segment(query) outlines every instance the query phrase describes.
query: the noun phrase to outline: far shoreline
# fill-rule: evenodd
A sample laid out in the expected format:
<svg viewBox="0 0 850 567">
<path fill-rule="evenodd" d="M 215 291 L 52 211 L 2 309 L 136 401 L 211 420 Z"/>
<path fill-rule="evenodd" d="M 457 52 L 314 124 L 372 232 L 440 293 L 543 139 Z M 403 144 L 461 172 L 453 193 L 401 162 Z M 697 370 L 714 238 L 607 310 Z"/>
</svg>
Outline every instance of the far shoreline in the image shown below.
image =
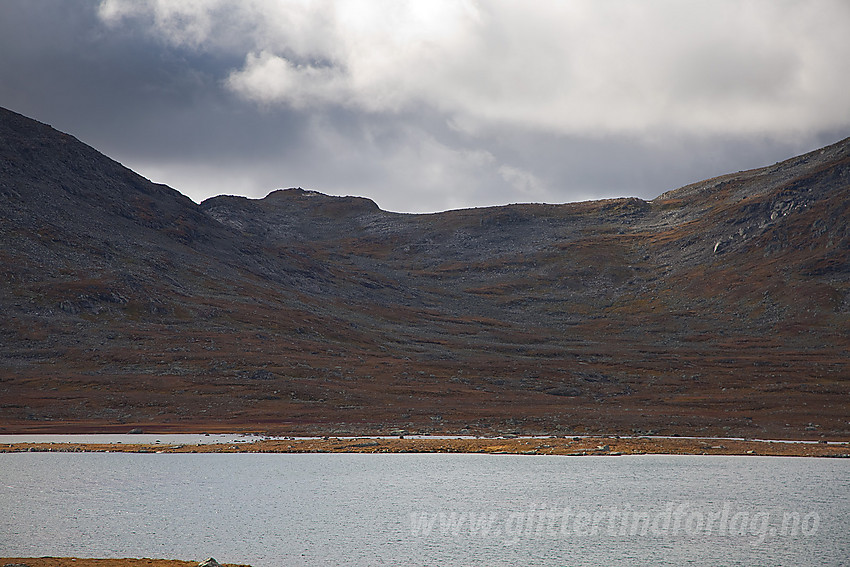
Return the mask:
<svg viewBox="0 0 850 567">
<path fill-rule="evenodd" d="M 616 435 L 531 437 L 475 437 L 453 438 L 422 436 L 402 436 L 393 437 L 347 436 L 343 437 L 299 438 L 294 437 L 204 444 L 134 443 L 130 442 L 100 443 L 56 442 L 0 443 L 0 453 L 42 452 L 155 453 L 171 454 L 202 453 L 422 453 L 447 453 L 580 456 L 663 455 L 715 455 L 819 457 L 850 458 L 850 441 L 815 442 L 808 440 L 767 440 L 683 437 L 621 437 Z"/>
</svg>

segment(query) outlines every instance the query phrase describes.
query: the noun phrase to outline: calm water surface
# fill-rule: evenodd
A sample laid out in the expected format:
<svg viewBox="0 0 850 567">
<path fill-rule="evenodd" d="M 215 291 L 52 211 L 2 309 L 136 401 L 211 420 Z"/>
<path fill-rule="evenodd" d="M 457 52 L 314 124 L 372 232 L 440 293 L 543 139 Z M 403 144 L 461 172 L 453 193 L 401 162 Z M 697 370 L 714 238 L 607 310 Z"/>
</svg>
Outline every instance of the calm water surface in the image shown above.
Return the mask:
<svg viewBox="0 0 850 567">
<path fill-rule="evenodd" d="M 251 563 L 254 567 L 311 565 L 636 565 L 849 565 L 850 548 L 850 461 L 834 459 L 684 456 L 563 457 L 499 455 L 215 454 L 18 453 L 0 455 L 0 556 L 37 556 L 152 557 L 198 559 L 213 556 L 221 562 Z"/>
</svg>

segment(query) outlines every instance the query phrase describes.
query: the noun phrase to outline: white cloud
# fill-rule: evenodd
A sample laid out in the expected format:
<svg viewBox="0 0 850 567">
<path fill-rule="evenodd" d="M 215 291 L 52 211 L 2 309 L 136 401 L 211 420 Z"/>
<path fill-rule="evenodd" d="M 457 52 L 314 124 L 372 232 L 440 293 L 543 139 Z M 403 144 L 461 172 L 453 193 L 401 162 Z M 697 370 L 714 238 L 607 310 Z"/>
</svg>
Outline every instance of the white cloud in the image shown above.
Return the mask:
<svg viewBox="0 0 850 567">
<path fill-rule="evenodd" d="M 545 189 L 541 180 L 532 173 L 523 169 L 507 165 L 502 165 L 497 170 L 499 175 L 516 190 L 526 198 L 530 196 L 539 196 L 545 194 Z"/>
<path fill-rule="evenodd" d="M 367 195 L 389 210 L 415 212 L 523 201 L 551 202 L 630 195 L 650 197 L 698 178 L 769 163 L 815 147 L 814 140 L 850 127 L 850 74 L 842 72 L 850 56 L 850 4 L 842 0 L 715 0 L 577 1 L 440 0 L 102 0 L 99 19 L 115 33 L 144 31 L 166 49 L 211 54 L 217 83 L 234 112 L 269 119 L 258 147 L 246 138 L 247 123 L 230 162 L 203 166 L 204 154 L 191 159 L 171 156 L 151 172 L 197 197 L 223 192 L 260 196 L 271 187 L 297 185 L 329 193 Z"/>
<path fill-rule="evenodd" d="M 203 0 L 103 0 L 100 11 L 102 19 L 113 26 L 127 20 L 145 20 L 164 41 L 197 49 L 229 49 L 244 56 L 244 66 L 233 70 L 227 85 L 245 98 L 268 104 L 280 103 L 303 109 L 336 106 L 376 113 L 404 112 L 424 105 L 439 112 L 456 127 L 474 134 L 504 126 L 566 134 L 597 135 L 667 131 L 742 134 L 805 131 L 850 123 L 850 75 L 842 72 L 850 55 L 850 5 L 841 1 L 697 1 L 653 0 L 639 3 L 619 1 L 538 2 L 429 0 L 279 2 Z"/>
<path fill-rule="evenodd" d="M 324 117 L 315 117 L 307 137 L 313 158 L 296 174 L 310 179 L 313 187 L 327 193 L 342 195 L 358 195 L 371 197 L 384 209 L 400 212 L 433 212 L 435 203 L 441 203 L 440 210 L 498 204 L 504 202 L 504 194 L 511 191 L 496 173 L 496 158 L 485 150 L 455 147 L 441 141 L 416 125 L 391 123 L 387 125 L 362 126 L 357 132 L 341 132 Z M 324 170 L 315 160 L 332 160 L 336 171 Z M 350 175 L 340 178 L 338 170 L 349 171 Z M 376 193 L 378 179 L 383 189 Z"/>
<path fill-rule="evenodd" d="M 346 76 L 333 67 L 304 64 L 295 64 L 284 58 L 265 51 L 257 53 L 249 53 L 246 58 L 245 66 L 240 72 L 232 74 L 228 83 L 233 90 L 247 98 L 266 103 L 285 101 L 295 108 L 305 108 L 320 104 L 342 104 L 351 94 L 351 89 Z"/>
</svg>

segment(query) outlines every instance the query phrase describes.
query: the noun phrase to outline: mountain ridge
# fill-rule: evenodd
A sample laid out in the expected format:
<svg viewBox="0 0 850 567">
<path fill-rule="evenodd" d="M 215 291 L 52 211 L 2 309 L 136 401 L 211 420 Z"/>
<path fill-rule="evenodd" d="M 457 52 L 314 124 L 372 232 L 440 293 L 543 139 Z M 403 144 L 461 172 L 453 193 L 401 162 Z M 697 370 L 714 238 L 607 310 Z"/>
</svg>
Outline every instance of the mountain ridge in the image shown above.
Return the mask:
<svg viewBox="0 0 850 567">
<path fill-rule="evenodd" d="M 173 189 L 146 180 L 70 136 L 8 111 L 0 111 L 0 183 L 4 277 L 0 305 L 10 321 L 0 336 L 0 431 L 121 430 L 133 425 L 164 430 L 231 430 L 318 433 L 413 431 L 438 432 L 660 433 L 790 437 L 848 436 L 850 294 L 850 139 L 767 167 L 701 181 L 647 200 L 628 198 L 560 204 L 520 204 L 422 214 L 393 213 L 362 197 L 333 197 L 299 189 L 273 191 L 261 200 L 221 195 L 196 204 Z"/>
</svg>

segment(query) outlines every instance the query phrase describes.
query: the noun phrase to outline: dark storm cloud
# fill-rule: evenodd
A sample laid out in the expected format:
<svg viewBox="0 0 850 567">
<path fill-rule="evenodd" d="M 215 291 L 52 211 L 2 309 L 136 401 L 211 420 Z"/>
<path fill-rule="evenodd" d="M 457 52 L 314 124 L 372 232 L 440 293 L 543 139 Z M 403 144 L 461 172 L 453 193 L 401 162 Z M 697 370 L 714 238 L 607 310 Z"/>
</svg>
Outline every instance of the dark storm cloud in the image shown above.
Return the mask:
<svg viewBox="0 0 850 567">
<path fill-rule="evenodd" d="M 174 113 L 190 107 L 205 92 L 211 77 L 200 60 L 190 61 L 171 50 L 154 49 L 137 38 L 104 33 L 95 12 L 96 3 L 26 2 L 7 2 L 2 5 L 0 22 L 4 56 L 0 62 L 4 80 L 0 92 L 4 104 L 24 112 L 37 109 L 42 117 L 62 127 L 68 125 L 99 136 L 114 136 L 110 133 L 122 127 L 144 123 L 162 112 Z"/>
<path fill-rule="evenodd" d="M 209 55 L 181 49 L 165 48 L 161 43 L 131 29 L 116 33 L 105 29 L 96 14 L 98 2 L 7 2 L 0 6 L 0 42 L 4 56 L 0 58 L 0 102 L 7 107 L 50 123 L 100 147 L 105 144 L 114 151 L 148 159 L 181 154 L 187 157 L 201 157 L 211 150 L 225 155 L 256 141 L 268 142 L 261 127 L 268 120 L 221 88 L 221 82 L 239 61 L 224 54 Z M 278 120 L 304 122 L 295 113 L 277 112 Z"/>
<path fill-rule="evenodd" d="M 168 47 L 133 28 L 116 33 L 105 29 L 97 14 L 98 2 L 7 2 L 0 5 L 0 73 L 0 104 L 73 134 L 115 158 L 134 164 L 198 162 L 240 163 L 247 159 L 273 159 L 290 146 L 297 146 L 297 133 L 307 123 L 306 117 L 284 109 L 263 112 L 238 100 L 220 85 L 232 67 L 240 62 L 224 53 L 208 54 Z"/>
<path fill-rule="evenodd" d="M 850 56 L 845 30 L 850 11 L 838 1 L 813 6 L 800 2 L 683 3 L 660 0 L 644 3 L 540 2 L 531 7 L 510 2 L 369 2 L 311 3 L 210 0 L 198 3 L 165 0 L 48 2 L 8 0 L 0 4 L 0 104 L 65 130 L 154 180 L 170 184 L 198 201 L 221 192 L 258 197 L 277 187 L 301 186 L 329 193 L 363 195 L 394 211 L 427 211 L 518 202 L 555 202 L 630 195 L 646 198 L 702 178 L 774 162 L 850 135 L 849 77 L 839 70 Z"/>
</svg>

